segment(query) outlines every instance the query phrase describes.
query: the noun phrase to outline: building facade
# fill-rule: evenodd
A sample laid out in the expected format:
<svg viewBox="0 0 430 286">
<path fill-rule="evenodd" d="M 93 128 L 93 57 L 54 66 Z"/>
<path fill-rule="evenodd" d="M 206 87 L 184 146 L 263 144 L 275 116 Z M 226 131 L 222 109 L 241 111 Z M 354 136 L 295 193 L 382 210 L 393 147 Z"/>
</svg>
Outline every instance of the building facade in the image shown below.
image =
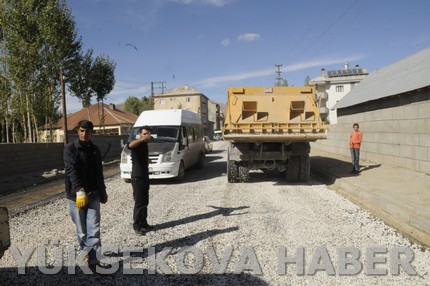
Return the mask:
<svg viewBox="0 0 430 286">
<path fill-rule="evenodd" d="M 153 95 L 153 104 L 154 110 L 165 109 L 181 109 L 193 111 L 200 115 L 205 130 L 205 134 L 209 135 L 211 130 L 213 130 L 214 121 L 209 121 L 209 99 L 202 93 L 193 88 L 188 85 L 183 85 L 183 86 L 169 90 L 161 94 L 157 94 Z"/>
<path fill-rule="evenodd" d="M 321 71 L 321 76 L 311 80 L 308 84 L 316 86 L 317 95 L 317 99 L 320 103 L 320 112 L 323 119 L 326 123 L 333 124 L 337 124 L 337 110 L 333 108 L 337 102 L 338 102 L 369 74 L 366 68 L 362 68 L 357 66 L 351 69 L 350 70 L 349 65 L 346 61 L 344 69 L 338 70 L 330 70 L 326 72 L 324 68 Z"/>
</svg>

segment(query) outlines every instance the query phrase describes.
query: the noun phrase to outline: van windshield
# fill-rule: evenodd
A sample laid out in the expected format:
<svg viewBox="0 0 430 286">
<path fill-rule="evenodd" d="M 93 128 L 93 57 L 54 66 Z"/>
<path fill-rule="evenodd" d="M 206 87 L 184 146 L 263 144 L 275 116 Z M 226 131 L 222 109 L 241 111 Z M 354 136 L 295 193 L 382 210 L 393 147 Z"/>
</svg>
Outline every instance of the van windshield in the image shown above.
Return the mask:
<svg viewBox="0 0 430 286">
<path fill-rule="evenodd" d="M 179 135 L 179 130 L 180 130 L 179 126 L 150 126 L 151 132 L 152 138 L 153 136 L 153 141 L 151 142 L 174 142 L 178 141 Z M 129 138 L 129 141 L 135 140 L 139 137 L 138 130 L 139 132 L 139 127 L 134 127 L 136 128 L 133 128 Z"/>
</svg>

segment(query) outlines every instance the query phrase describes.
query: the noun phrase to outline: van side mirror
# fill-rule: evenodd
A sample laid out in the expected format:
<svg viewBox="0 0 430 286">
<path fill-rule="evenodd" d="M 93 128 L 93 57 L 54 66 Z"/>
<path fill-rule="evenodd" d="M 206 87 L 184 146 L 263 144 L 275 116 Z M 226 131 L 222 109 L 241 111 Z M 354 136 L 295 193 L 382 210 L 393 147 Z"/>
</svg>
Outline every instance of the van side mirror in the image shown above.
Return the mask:
<svg viewBox="0 0 430 286">
<path fill-rule="evenodd" d="M 184 138 L 182 138 L 181 144 L 184 146 L 188 146 L 189 144 L 188 138 L 186 137 Z"/>
</svg>

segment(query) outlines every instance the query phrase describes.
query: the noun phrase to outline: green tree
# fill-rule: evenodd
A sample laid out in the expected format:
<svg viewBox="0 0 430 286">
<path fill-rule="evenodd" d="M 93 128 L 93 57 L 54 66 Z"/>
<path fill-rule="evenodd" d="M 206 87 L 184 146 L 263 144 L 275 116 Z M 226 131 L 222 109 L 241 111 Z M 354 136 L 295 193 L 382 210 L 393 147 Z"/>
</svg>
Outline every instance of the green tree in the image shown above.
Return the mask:
<svg viewBox="0 0 430 286">
<path fill-rule="evenodd" d="M 307 75 L 304 81 L 304 85 L 307 86 L 311 85 L 309 84 L 310 78 L 309 76 L 308 76 Z"/>
<path fill-rule="evenodd" d="M 2 43 L 1 47 L 3 80 L 5 87 L 2 92 L 1 105 L 6 116 L 2 120 L 6 130 L 11 130 L 12 142 L 37 142 L 38 127 L 47 122 L 51 125 L 58 112 L 60 97 L 59 83 L 61 74 L 67 74 L 81 47 L 80 39 L 77 39 L 74 22 L 70 12 L 66 6 L 66 1 L 52 0 L 30 0 L 24 1 L 0 0 L 0 24 L 2 31 Z"/>
<path fill-rule="evenodd" d="M 45 126 L 49 126 L 51 131 L 54 124 L 61 116 L 59 110 L 61 99 L 61 79 L 67 82 L 68 75 L 70 74 L 76 65 L 82 44 L 81 39 L 77 37 L 74 19 L 67 7 L 67 1 L 50 0 L 46 1 L 34 1 L 35 5 L 39 5 L 41 8 L 38 17 L 38 25 L 41 32 L 40 71 L 40 77 L 39 82 L 44 84 L 40 88 L 39 94 L 46 100 L 41 101 L 41 108 L 38 108 L 38 118 L 45 118 Z"/>
<path fill-rule="evenodd" d="M 284 79 L 283 78 L 282 82 L 278 83 L 277 81 L 274 85 L 275 86 L 288 86 L 288 80 Z"/>
<path fill-rule="evenodd" d="M 95 94 L 94 90 L 91 87 L 91 76 L 93 64 L 93 50 L 89 49 L 85 55 L 79 55 L 78 59 L 76 63 L 77 66 L 73 69 L 69 75 L 69 91 L 81 101 L 83 108 L 89 107 L 91 103 L 91 99 Z"/>
<path fill-rule="evenodd" d="M 10 115 L 9 108 L 11 93 L 11 88 L 10 81 L 8 77 L 7 68 L 7 53 L 5 39 L 5 35 L 7 22 L 7 18 L 4 13 L 0 12 L 0 77 L 0 124 L 1 128 L 0 133 L 0 142 L 9 143 L 10 135 L 9 136 L 10 120 Z M 0 1 L 0 11 L 4 11 L 6 2 Z"/>
<path fill-rule="evenodd" d="M 104 120 L 105 118 L 103 104 L 105 97 L 110 93 L 114 86 L 115 82 L 115 78 L 114 73 L 116 65 L 109 57 L 99 56 L 95 59 L 92 67 L 91 76 L 91 87 L 95 93 L 97 98 L 97 102 L 101 104 L 101 109 L 99 104 L 98 114 L 101 126 L 104 132 Z"/>
<path fill-rule="evenodd" d="M 132 96 L 134 97 L 128 97 L 125 103 L 124 107 L 125 111 L 138 115 L 145 110 L 151 110 L 152 108 L 151 98 L 145 96 L 140 99 L 140 100 L 136 97 Z"/>
<path fill-rule="evenodd" d="M 142 108 L 142 104 L 140 100 L 136 97 L 133 96 L 132 98 L 131 96 L 127 98 L 124 104 L 124 107 L 125 111 L 133 114 L 138 115 L 141 113 Z"/>
<path fill-rule="evenodd" d="M 141 108 L 140 112 L 144 111 L 145 110 L 152 110 L 153 108 L 152 101 L 150 97 L 148 97 L 144 96 L 141 100 Z"/>
</svg>

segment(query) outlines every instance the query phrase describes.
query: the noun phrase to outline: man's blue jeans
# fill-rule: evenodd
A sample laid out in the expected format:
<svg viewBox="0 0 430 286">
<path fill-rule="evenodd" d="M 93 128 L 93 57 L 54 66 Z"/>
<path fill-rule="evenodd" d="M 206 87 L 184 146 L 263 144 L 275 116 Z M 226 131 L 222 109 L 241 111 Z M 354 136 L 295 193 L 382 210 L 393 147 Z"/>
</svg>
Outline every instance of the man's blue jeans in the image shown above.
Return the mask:
<svg viewBox="0 0 430 286">
<path fill-rule="evenodd" d="M 360 168 L 359 165 L 360 149 L 358 148 L 351 148 L 351 156 L 352 160 L 353 168 L 354 171 L 359 172 Z"/>
<path fill-rule="evenodd" d="M 88 204 L 83 208 L 77 208 L 75 200 L 69 200 L 70 214 L 73 222 L 76 226 L 76 230 L 77 238 L 80 250 L 88 253 L 89 258 L 88 263 L 92 264 L 97 262 L 97 253 L 100 253 L 101 249 L 100 232 L 100 201 L 97 196 L 94 198 L 90 198 Z"/>
</svg>

